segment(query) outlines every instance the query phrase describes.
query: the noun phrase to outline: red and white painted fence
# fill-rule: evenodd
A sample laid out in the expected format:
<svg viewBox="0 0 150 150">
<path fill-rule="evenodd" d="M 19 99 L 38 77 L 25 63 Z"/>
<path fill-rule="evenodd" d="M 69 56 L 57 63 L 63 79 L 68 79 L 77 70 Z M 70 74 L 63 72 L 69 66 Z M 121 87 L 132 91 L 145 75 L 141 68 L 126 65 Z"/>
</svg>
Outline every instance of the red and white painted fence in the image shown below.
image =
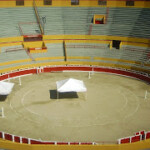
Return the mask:
<svg viewBox="0 0 150 150">
<path fill-rule="evenodd" d="M 118 140 L 118 144 L 132 143 L 137 142 L 143 140 L 145 140 L 150 139 L 150 131 L 144 132 L 146 131 L 140 131 L 136 133 L 135 134 L 134 136 L 126 137 L 119 139 Z"/>
<path fill-rule="evenodd" d="M 43 67 L 28 69 L 23 70 L 19 70 L 15 71 L 0 75 L 0 81 L 3 80 L 10 79 L 10 78 L 22 76 L 22 75 L 35 74 L 47 72 L 55 72 L 72 71 L 79 71 L 96 72 L 100 72 L 114 74 L 128 77 L 135 78 L 139 80 L 146 81 L 144 82 L 150 83 L 150 75 L 146 73 L 136 71 L 132 70 L 129 70 L 117 68 L 108 68 L 104 67 L 90 66 L 53 66 L 49 67 Z"/>
<path fill-rule="evenodd" d="M 0 132 L 0 138 L 6 140 L 8 140 L 14 142 L 26 144 L 39 144 L 54 145 L 96 145 L 96 143 L 94 142 L 64 142 L 48 141 L 38 140 L 36 139 L 28 138 L 14 135 L 3 132 Z"/>
<path fill-rule="evenodd" d="M 97 142 L 67 142 L 51 141 L 46 141 L 40 140 L 29 138 L 24 137 L 20 136 L 13 135 L 8 133 L 2 132 L 0 132 L 0 138 L 6 140 L 7 140 L 18 143 L 29 144 L 37 144 L 54 145 L 96 145 L 102 142 L 95 143 Z M 118 140 L 118 144 L 122 144 L 131 143 L 138 142 L 138 141 L 150 139 L 150 131 L 145 132 L 145 131 L 142 133 L 139 132 L 138 136 L 137 133 L 133 136 L 127 137 L 126 137 L 119 139 Z"/>
</svg>

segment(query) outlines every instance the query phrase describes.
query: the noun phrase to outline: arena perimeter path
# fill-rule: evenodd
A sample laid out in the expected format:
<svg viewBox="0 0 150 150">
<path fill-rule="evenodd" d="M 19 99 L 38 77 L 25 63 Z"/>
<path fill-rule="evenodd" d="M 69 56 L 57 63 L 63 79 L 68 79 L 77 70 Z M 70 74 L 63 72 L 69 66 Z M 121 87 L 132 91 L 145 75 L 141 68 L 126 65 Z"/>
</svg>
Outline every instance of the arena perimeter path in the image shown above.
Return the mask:
<svg viewBox="0 0 150 150">
<path fill-rule="evenodd" d="M 37 75 L 32 75 L 21 78 L 22 84 L 20 87 L 18 79 L 11 79 L 11 82 L 16 83 L 12 93 L 4 100 L 0 100 L 0 107 L 4 106 L 6 118 L 0 118 L 0 130 L 8 133 L 26 137 L 51 141 L 65 141 L 72 142 L 70 141 L 91 142 L 105 142 L 112 141 L 116 142 L 118 138 L 120 138 L 132 135 L 140 130 L 150 130 L 150 86 L 143 82 L 133 79 L 119 76 L 101 73 L 95 73 L 91 75 L 91 79 L 88 79 L 88 72 L 66 72 L 62 73 L 45 73 Z M 83 80 L 87 88 L 87 93 L 75 93 L 61 94 L 59 99 L 56 98 L 56 81 L 66 79 L 71 77 L 76 79 Z M 147 100 L 144 99 L 145 91 L 149 91 Z"/>
</svg>

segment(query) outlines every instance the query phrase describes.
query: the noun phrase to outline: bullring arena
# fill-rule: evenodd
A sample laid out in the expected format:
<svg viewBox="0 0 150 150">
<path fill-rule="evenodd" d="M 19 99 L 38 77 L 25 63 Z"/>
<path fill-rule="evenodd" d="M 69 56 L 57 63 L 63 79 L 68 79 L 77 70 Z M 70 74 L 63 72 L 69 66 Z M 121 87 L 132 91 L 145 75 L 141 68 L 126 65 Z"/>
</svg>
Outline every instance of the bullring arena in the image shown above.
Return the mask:
<svg viewBox="0 0 150 150">
<path fill-rule="evenodd" d="M 5 127 L 2 131 L 7 129 L 9 133 L 13 133 L 16 135 L 21 135 L 25 137 L 29 137 L 35 139 L 41 139 L 47 141 L 51 139 L 58 141 L 72 142 L 76 141 L 85 142 L 89 141 L 98 142 L 115 142 L 120 137 L 127 136 L 139 130 L 145 129 L 149 130 L 149 99 L 144 100 L 145 89 L 149 89 L 149 85 L 137 80 L 127 78 L 113 75 L 101 74 L 97 73 L 93 75 L 91 79 L 88 79 L 88 73 L 72 73 L 49 73 L 29 76 L 27 77 L 23 77 L 21 87 L 16 85 L 13 91 L 4 104 L 6 113 L 6 122 L 4 121 L 1 125 Z M 76 95 L 61 94 L 58 100 L 55 93 L 56 88 L 55 81 L 72 77 L 73 77 L 84 81 L 88 90 L 86 94 L 80 93 Z M 17 119 L 18 126 L 12 124 L 12 120 L 14 120 Z M 9 128 L 9 124 L 11 124 L 11 129 Z M 13 83 L 18 82 L 12 80 Z M 14 127 L 17 130 L 13 131 Z M 26 128 L 26 131 L 21 130 Z"/>
<path fill-rule="evenodd" d="M 150 23 L 150 1 L 137 0 L 133 1 L 123 0 L 124 1 L 112 0 L 39 0 L 34 1 L 24 0 L 18 0 L 4 1 L 0 0 L 0 17 L 2 21 L 0 25 L 1 30 L 0 35 L 0 81 L 7 83 L 14 83 L 14 87 L 9 95 L 0 95 L 0 148 L 12 150 L 45 150 L 49 149 L 60 150 L 72 150 L 76 149 L 83 150 L 115 150 L 146 150 L 150 149 L 150 79 L 150 43 L 149 39 L 150 35 L 149 29 Z M 71 78 L 83 81 L 87 90 L 86 92 L 75 92 L 59 93 L 55 82 Z"/>
</svg>

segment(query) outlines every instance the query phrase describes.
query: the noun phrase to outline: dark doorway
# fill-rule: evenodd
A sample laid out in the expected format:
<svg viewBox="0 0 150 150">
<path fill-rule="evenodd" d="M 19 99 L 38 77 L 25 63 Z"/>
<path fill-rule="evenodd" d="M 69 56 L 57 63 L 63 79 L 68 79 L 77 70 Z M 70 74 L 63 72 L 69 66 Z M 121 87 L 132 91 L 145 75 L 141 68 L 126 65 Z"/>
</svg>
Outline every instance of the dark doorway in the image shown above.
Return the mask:
<svg viewBox="0 0 150 150">
<path fill-rule="evenodd" d="M 71 5 L 79 5 L 79 0 L 71 0 Z"/>
<path fill-rule="evenodd" d="M 98 18 L 96 19 L 95 20 L 95 24 L 104 24 L 104 18 Z"/>
<path fill-rule="evenodd" d="M 120 49 L 120 45 L 121 41 L 117 40 L 113 40 L 112 43 L 112 47 L 118 49 Z"/>
<path fill-rule="evenodd" d="M 134 1 L 128 0 L 126 2 L 126 6 L 134 6 Z"/>
<path fill-rule="evenodd" d="M 24 42 L 38 41 L 42 41 L 43 40 L 42 35 L 36 35 L 38 36 L 34 35 L 36 36 L 32 35 L 34 36 L 30 35 L 32 36 L 29 35 L 28 36 L 24 36 Z"/>
</svg>

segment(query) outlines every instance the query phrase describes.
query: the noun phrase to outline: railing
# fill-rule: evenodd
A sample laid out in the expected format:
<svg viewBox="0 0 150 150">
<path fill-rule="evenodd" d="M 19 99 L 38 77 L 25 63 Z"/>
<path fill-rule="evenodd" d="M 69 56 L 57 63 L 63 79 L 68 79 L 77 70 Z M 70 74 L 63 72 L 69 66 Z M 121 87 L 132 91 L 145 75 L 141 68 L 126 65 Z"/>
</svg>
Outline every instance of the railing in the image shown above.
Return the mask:
<svg viewBox="0 0 150 150">
<path fill-rule="evenodd" d="M 64 39 L 63 43 L 63 47 L 64 51 L 65 61 L 67 61 L 67 54 L 66 43 Z"/>
<path fill-rule="evenodd" d="M 38 23 L 42 34 L 43 36 L 44 32 L 43 27 L 41 23 L 39 14 L 37 8 L 35 0 L 33 1 L 33 5 L 35 13 L 37 20 Z"/>
<path fill-rule="evenodd" d="M 26 50 L 23 48 L 8 48 L 4 51 L 7 52 L 12 52 L 17 51 Z"/>
<path fill-rule="evenodd" d="M 101 48 L 105 48 L 103 49 L 107 48 L 105 46 L 101 46 L 91 45 L 66 45 L 67 48 L 97 48 L 95 49 Z"/>
<path fill-rule="evenodd" d="M 29 28 L 30 28 L 31 25 L 35 25 L 39 26 L 39 22 L 19 22 L 18 24 L 21 35 L 25 37 L 36 37 L 41 36 L 41 33 L 37 33 L 31 32 L 33 33 L 27 33 L 23 31 L 23 25 L 29 25 L 28 29 Z M 34 31 L 34 30 L 33 29 L 33 31 Z"/>
</svg>

